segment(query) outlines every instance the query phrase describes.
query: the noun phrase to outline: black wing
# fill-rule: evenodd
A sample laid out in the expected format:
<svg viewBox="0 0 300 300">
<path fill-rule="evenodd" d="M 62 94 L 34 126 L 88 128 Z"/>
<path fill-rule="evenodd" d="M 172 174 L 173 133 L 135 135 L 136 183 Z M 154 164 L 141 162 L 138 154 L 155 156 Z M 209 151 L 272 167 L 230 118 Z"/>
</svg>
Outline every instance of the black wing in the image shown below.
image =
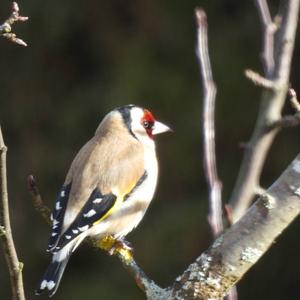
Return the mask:
<svg viewBox="0 0 300 300">
<path fill-rule="evenodd" d="M 54 253 L 55 252 L 63 247 L 83 232 L 87 230 L 91 227 L 97 222 L 104 218 L 109 211 L 114 205 L 116 201 L 117 197 L 111 193 L 106 195 L 102 195 L 98 188 L 95 188 L 91 194 L 88 200 L 76 218 L 67 230 L 60 236 L 55 248 L 51 249 Z"/>
<path fill-rule="evenodd" d="M 65 212 L 67 205 L 71 188 L 71 183 L 67 185 L 62 187 L 59 194 L 56 199 L 55 206 L 51 215 L 52 227 L 52 229 L 48 245 L 47 251 L 51 251 L 56 245 L 59 239 L 61 232 L 64 218 Z"/>
</svg>

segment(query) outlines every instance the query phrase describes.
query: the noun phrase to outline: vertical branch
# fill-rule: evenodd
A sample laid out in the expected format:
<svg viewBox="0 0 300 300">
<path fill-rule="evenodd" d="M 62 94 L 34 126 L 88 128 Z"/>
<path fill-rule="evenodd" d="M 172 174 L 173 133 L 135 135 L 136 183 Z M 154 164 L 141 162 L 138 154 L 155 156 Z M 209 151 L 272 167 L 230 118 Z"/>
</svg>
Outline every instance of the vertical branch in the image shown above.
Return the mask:
<svg viewBox="0 0 300 300">
<path fill-rule="evenodd" d="M 276 26 L 273 22 L 271 16 L 268 5 L 266 0 L 256 0 L 255 2 L 257 6 L 260 17 L 262 23 L 263 31 L 263 43 L 262 58 L 264 69 L 265 74 L 268 79 L 273 73 L 274 69 L 274 34 L 276 30 Z"/>
<path fill-rule="evenodd" d="M 230 202 L 232 209 L 234 222 L 238 220 L 245 212 L 252 200 L 259 185 L 261 173 L 269 150 L 279 130 L 278 126 L 271 126 L 281 120 L 281 113 L 286 97 L 288 89 L 291 64 L 294 46 L 299 10 L 299 0 L 284 0 L 282 3 L 284 8 L 281 12 L 281 17 L 282 21 L 275 44 L 276 50 L 273 71 L 269 78 L 272 88 L 266 88 L 262 95 L 262 99 L 255 127 L 252 135 L 247 145 L 243 159 Z M 266 4 L 263 0 L 264 5 L 258 6 L 260 10 L 260 15 L 267 19 L 266 15 L 269 14 L 262 10 Z M 268 57 L 269 50 L 265 50 L 265 57 Z M 274 49 L 274 45 L 271 47 L 268 43 L 268 49 Z M 269 31 L 265 28 L 265 32 Z M 268 58 L 268 62 L 272 60 Z M 263 19 L 263 24 L 266 24 Z M 268 63 L 268 68 L 271 68 Z"/>
<path fill-rule="evenodd" d="M 215 141 L 215 110 L 216 86 L 213 78 L 208 48 L 207 28 L 208 28 L 206 13 L 201 9 L 196 9 L 196 18 L 198 27 L 197 42 L 197 54 L 199 61 L 203 85 L 204 94 L 203 113 L 204 161 L 205 172 L 209 189 L 209 213 L 208 218 L 210 226 L 212 230 L 213 236 L 215 238 L 221 234 L 224 228 L 223 224 L 222 209 L 222 184 L 218 176 L 216 160 Z M 233 300 L 238 298 L 236 287 L 232 287 L 227 298 Z"/>
<path fill-rule="evenodd" d="M 222 201 L 221 196 L 222 184 L 218 177 L 216 164 L 215 143 L 215 134 L 214 121 L 215 107 L 216 87 L 213 79 L 211 67 L 208 50 L 207 35 L 207 20 L 205 12 L 200 9 L 196 9 L 196 16 L 198 27 L 198 36 L 197 53 L 199 60 L 204 92 L 203 113 L 204 159 L 205 174 L 206 176 L 209 188 L 209 214 L 208 218 L 214 237 L 218 236 L 223 231 L 222 210 Z"/>
<path fill-rule="evenodd" d="M 23 264 L 19 262 L 15 248 L 11 230 L 9 212 L 8 194 L 7 187 L 6 155 L 7 151 L 7 147 L 5 146 L 3 137 L 2 132 L 0 126 L 0 180 L 1 190 L 0 213 L 0 240 L 3 250 L 6 262 L 8 266 L 10 277 L 12 293 L 12 300 L 25 300 L 23 285 L 22 272 Z"/>
</svg>

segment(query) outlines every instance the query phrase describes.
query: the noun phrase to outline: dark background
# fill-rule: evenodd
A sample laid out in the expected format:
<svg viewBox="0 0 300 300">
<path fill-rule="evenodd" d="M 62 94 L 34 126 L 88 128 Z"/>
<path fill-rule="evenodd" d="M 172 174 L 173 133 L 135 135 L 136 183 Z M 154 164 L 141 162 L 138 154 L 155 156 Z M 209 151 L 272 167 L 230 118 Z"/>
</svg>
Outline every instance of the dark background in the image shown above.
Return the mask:
<svg viewBox="0 0 300 300">
<path fill-rule="evenodd" d="M 224 201 L 229 199 L 243 153 L 238 143 L 247 141 L 251 134 L 259 104 L 261 91 L 243 76 L 244 69 L 249 67 L 262 72 L 259 56 L 261 45 L 261 29 L 257 11 L 252 1 L 215 0 L 199 1 L 158 0 L 128 1 L 123 0 L 99 1 L 66 0 L 62 1 L 31 1 L 19 1 L 22 14 L 30 16 L 28 23 L 14 25 L 14 31 L 30 45 L 26 49 L 0 38 L 0 120 L 8 150 L 8 178 L 12 228 L 20 260 L 24 262 L 24 277 L 27 299 L 39 299 L 32 293 L 50 258 L 45 252 L 49 228 L 33 207 L 26 185 L 26 177 L 33 173 L 46 203 L 51 207 L 73 157 L 79 149 L 92 135 L 104 115 L 118 105 L 133 103 L 150 108 L 158 119 L 170 125 L 176 133 L 158 137 L 157 142 L 160 165 L 160 179 L 155 198 L 141 225 L 127 237 L 134 247 L 136 259 L 148 275 L 163 287 L 169 285 L 211 242 L 210 231 L 207 222 L 207 191 L 202 164 L 201 118 L 202 92 L 195 52 L 195 22 L 193 13 L 196 6 L 202 6 L 208 13 L 210 51 L 214 76 L 218 86 L 216 115 L 217 147 L 219 174 L 224 184 Z M 55 299 L 145 299 L 143 295 L 117 259 L 83 244 L 71 259 Z M 296 221 L 274 244 L 270 250 L 239 284 L 239 296 L 241 300 L 266 299 L 300 299 L 300 264 L 299 221 Z M 299 129 L 295 128 L 280 133 L 268 156 L 261 184 L 265 187 L 272 183 L 299 151 Z M 0 299 L 11 299 L 7 269 L 0 251 Z M 291 81 L 295 89 L 299 91 L 299 38 L 297 38 Z M 0 20 L 4 20 L 9 14 L 10 1 L 1 1 Z M 276 12 L 277 1 L 272 1 L 272 13 Z"/>
</svg>

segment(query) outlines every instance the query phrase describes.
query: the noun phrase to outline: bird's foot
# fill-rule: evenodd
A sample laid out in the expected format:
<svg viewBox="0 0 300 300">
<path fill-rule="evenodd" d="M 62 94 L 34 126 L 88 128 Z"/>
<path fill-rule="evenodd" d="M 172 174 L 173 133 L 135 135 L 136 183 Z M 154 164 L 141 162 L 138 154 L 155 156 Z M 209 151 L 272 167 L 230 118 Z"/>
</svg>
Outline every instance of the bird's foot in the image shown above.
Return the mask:
<svg viewBox="0 0 300 300">
<path fill-rule="evenodd" d="M 117 241 L 113 236 L 109 235 L 100 240 L 98 245 L 99 245 L 100 248 L 110 253 L 111 249 L 113 249 L 114 245 L 116 242 Z"/>
<path fill-rule="evenodd" d="M 130 262 L 133 258 L 133 249 L 130 243 L 129 242 L 124 240 L 125 239 L 119 240 L 117 239 L 112 236 L 107 236 L 100 240 L 99 244 L 100 248 L 104 249 L 105 250 L 111 255 L 117 255 L 127 262 Z"/>
</svg>

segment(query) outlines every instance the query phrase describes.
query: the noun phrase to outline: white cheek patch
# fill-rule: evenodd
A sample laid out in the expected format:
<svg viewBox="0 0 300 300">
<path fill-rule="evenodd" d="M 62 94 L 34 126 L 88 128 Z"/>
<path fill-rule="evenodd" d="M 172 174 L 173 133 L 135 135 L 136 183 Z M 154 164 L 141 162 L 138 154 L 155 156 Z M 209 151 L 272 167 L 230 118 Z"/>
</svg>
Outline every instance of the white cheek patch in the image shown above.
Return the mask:
<svg viewBox="0 0 300 300">
<path fill-rule="evenodd" d="M 144 114 L 143 110 L 140 108 L 133 108 L 130 113 L 131 115 L 131 129 L 134 134 L 137 135 L 144 133 L 145 133 L 145 131 L 141 123 L 142 117 L 143 119 Z"/>
</svg>

